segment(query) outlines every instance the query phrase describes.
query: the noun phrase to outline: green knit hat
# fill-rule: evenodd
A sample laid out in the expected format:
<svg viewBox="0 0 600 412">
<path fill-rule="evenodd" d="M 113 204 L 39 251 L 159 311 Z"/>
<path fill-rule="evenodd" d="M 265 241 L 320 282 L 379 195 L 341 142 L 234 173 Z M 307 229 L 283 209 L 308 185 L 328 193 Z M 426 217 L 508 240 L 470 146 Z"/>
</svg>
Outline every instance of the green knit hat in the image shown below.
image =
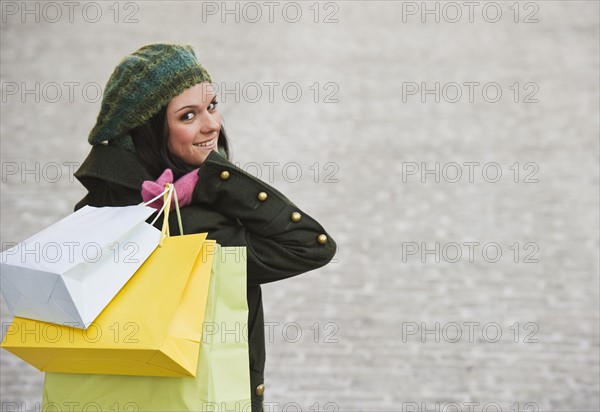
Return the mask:
<svg viewBox="0 0 600 412">
<path fill-rule="evenodd" d="M 190 87 L 203 82 L 211 82 L 210 75 L 199 63 L 191 46 L 161 43 L 146 45 L 121 60 L 109 79 L 104 91 L 101 107 L 96 123 L 89 136 L 88 141 L 92 146 L 105 141 L 134 151 L 133 142 L 129 134 L 130 130 L 145 123 L 174 97 Z"/>
</svg>

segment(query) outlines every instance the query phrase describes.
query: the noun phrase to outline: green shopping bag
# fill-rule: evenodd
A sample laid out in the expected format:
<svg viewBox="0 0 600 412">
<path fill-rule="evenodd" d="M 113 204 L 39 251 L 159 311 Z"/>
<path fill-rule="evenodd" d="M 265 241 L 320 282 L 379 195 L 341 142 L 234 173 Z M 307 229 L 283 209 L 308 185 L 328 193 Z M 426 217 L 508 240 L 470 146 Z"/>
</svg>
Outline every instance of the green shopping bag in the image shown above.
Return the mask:
<svg viewBox="0 0 600 412">
<path fill-rule="evenodd" d="M 42 410 L 47 411 L 159 411 L 221 411 L 226 410 L 251 411 L 249 365 L 247 337 L 242 333 L 246 328 L 248 312 L 246 293 L 246 255 L 243 247 L 223 247 L 216 245 L 207 304 L 196 377 L 164 377 L 47 373 L 44 385 Z M 158 296 L 156 304 L 160 304 Z"/>
</svg>

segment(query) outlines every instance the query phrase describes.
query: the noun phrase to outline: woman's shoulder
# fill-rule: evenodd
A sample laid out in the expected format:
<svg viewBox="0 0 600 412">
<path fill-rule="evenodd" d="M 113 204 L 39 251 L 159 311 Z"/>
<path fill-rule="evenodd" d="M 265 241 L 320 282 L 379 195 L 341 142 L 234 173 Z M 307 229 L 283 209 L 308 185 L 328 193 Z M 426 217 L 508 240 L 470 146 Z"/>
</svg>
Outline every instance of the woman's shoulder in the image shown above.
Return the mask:
<svg viewBox="0 0 600 412">
<path fill-rule="evenodd" d="M 136 154 L 125 149 L 109 145 L 100 144 L 93 146 L 89 153 L 74 175 L 88 190 L 92 189 L 101 182 L 109 183 L 113 185 L 122 186 L 130 189 L 139 190 L 144 180 L 153 180 L 149 173 L 144 168 Z"/>
</svg>

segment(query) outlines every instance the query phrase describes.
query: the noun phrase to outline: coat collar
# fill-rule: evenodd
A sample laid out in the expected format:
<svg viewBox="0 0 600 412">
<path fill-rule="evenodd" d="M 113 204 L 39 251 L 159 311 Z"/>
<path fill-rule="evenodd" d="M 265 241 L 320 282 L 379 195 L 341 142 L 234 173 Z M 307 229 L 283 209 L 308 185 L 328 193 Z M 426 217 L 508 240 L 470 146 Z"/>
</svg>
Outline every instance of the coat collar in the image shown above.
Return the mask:
<svg viewBox="0 0 600 412">
<path fill-rule="evenodd" d="M 92 146 L 90 153 L 74 175 L 88 190 L 93 181 L 97 179 L 102 180 L 136 190 L 141 190 L 142 183 L 146 180 L 155 180 L 145 169 L 136 154 L 123 148 L 102 144 Z"/>
<path fill-rule="evenodd" d="M 93 146 L 89 154 L 82 164 L 73 175 L 83 184 L 86 189 L 91 190 L 98 182 L 98 180 L 119 185 L 140 192 L 143 182 L 147 180 L 153 181 L 156 179 L 147 172 L 136 153 L 114 145 L 99 144 Z M 204 168 L 215 167 L 219 169 L 226 168 L 232 165 L 223 155 L 212 150 L 205 162 Z"/>
</svg>

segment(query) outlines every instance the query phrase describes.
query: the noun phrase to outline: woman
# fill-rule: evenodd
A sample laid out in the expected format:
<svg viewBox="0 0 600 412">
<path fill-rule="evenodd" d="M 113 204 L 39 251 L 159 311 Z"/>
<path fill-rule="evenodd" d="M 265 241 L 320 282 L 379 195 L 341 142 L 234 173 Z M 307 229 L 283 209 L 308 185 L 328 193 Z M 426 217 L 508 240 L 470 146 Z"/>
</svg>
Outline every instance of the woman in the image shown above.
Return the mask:
<svg viewBox="0 0 600 412">
<path fill-rule="evenodd" d="M 120 206 L 137 204 L 152 197 L 161 182 L 172 179 L 165 170 L 170 168 L 180 198 L 183 226 L 186 233 L 208 232 L 208 237 L 225 246 L 247 246 L 247 272 L 248 328 L 252 410 L 261 411 L 263 401 L 265 352 L 263 310 L 260 285 L 300 274 L 326 265 L 335 254 L 336 244 L 320 224 L 301 210 L 276 189 L 243 171 L 229 161 L 229 145 L 217 106 L 218 102 L 210 87 L 211 77 L 198 62 L 191 47 L 169 44 L 152 44 L 141 48 L 121 61 L 107 82 L 98 119 L 89 137 L 89 142 L 94 145 L 89 155 L 75 175 L 89 192 L 76 206 Z M 170 222 L 171 234 L 178 235 L 176 219 Z"/>
</svg>

